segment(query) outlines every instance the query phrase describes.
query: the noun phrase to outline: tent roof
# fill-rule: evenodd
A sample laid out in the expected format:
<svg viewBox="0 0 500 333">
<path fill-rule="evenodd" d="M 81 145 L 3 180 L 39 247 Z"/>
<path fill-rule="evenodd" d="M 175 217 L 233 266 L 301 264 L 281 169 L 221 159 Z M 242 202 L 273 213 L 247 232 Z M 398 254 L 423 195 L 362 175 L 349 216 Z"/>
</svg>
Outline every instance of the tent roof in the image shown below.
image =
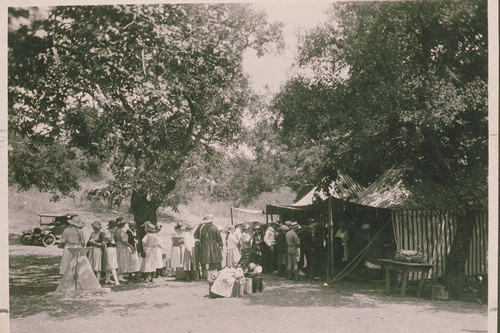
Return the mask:
<svg viewBox="0 0 500 333">
<path fill-rule="evenodd" d="M 329 189 L 330 195 L 338 199 L 344 199 L 348 201 L 355 199 L 366 189 L 349 176 L 338 171 L 338 175 L 337 179 L 330 184 Z M 302 198 L 292 205 L 295 207 L 308 206 L 314 203 L 315 194 L 319 187 L 315 187 L 308 193 Z M 328 196 L 322 189 L 318 193 L 320 199 L 325 200 Z"/>
<path fill-rule="evenodd" d="M 397 209 L 446 209 L 453 208 L 455 200 L 453 200 L 453 194 L 446 190 L 441 186 L 429 180 L 421 180 L 411 184 L 406 183 L 403 179 L 401 171 L 393 169 L 386 172 L 375 182 L 368 187 L 364 192 L 360 194 L 356 203 L 363 205 L 380 208 Z"/>
</svg>

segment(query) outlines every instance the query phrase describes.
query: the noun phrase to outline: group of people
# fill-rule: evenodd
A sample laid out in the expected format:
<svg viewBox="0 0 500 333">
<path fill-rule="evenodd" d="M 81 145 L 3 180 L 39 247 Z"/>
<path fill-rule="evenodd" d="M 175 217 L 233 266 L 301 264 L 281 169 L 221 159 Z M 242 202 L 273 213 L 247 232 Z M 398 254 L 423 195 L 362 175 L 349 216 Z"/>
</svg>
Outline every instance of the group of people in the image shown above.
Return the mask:
<svg viewBox="0 0 500 333">
<path fill-rule="evenodd" d="M 166 266 L 163 256 L 164 246 L 158 234 L 161 228 L 156 226 L 149 222 L 143 223 L 146 234 L 142 239 L 143 250 L 140 256 L 137 250 L 137 236 L 136 223 L 132 221 L 126 221 L 122 217 L 109 221 L 105 229 L 100 221 L 96 221 L 91 224 L 93 229 L 87 241 L 83 232 L 83 223 L 79 217 L 68 220 L 69 226 L 63 231 L 59 247 L 64 248 L 60 268 L 60 274 L 64 274 L 70 263 L 72 255 L 68 249 L 74 247 L 89 247 L 88 258 L 93 271 L 99 281 L 103 272 L 105 276 L 105 284 L 113 283 L 117 285 L 130 279 L 139 277 L 138 273 L 141 272 L 146 281 L 153 281 L 154 276 Z"/>
<path fill-rule="evenodd" d="M 225 267 L 236 268 L 242 260 L 242 255 L 246 255 L 246 259 L 262 267 L 265 273 L 273 273 L 292 279 L 298 279 L 299 273 L 303 272 L 310 277 L 317 276 L 325 246 L 324 235 L 318 234 L 319 228 L 313 223 L 302 228 L 297 222 L 288 221 L 283 224 L 272 222 L 261 226 L 258 222 L 241 223 L 223 228 L 213 225 L 214 217 L 210 215 L 203 218 L 193 233 L 193 226 L 179 223 L 175 226 L 171 238 L 169 274 L 174 275 L 181 273 L 187 281 L 207 276 L 211 270 L 219 270 Z M 69 220 L 69 227 L 62 233 L 60 246 L 64 248 L 60 270 L 63 275 L 72 257 L 68 249 L 72 247 L 90 247 L 88 258 L 98 280 L 104 275 L 104 283 L 113 283 L 118 286 L 122 282 L 132 279 L 151 281 L 159 275 L 165 276 L 167 263 L 166 258 L 166 247 L 159 234 L 162 226 L 156 226 L 147 220 L 143 225 L 145 236 L 139 242 L 136 223 L 119 218 L 109 221 L 105 228 L 100 221 L 96 221 L 91 224 L 93 230 L 87 241 L 82 230 L 83 224 L 79 216 Z"/>
</svg>

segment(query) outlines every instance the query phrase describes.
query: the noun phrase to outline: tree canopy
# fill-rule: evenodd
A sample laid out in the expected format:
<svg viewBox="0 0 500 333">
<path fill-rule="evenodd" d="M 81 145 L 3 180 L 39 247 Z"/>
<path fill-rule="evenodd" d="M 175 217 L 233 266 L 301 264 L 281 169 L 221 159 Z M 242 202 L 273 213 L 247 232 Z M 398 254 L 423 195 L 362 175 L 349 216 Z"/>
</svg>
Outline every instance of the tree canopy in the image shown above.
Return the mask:
<svg viewBox="0 0 500 333">
<path fill-rule="evenodd" d="M 487 71 L 487 3 L 483 0 L 438 2 L 429 1 L 337 3 L 332 6 L 326 23 L 310 31 L 303 37 L 297 63 L 305 69 L 304 74 L 289 81 L 274 100 L 273 109 L 278 114 L 282 140 L 296 147 L 323 144 L 327 149 L 323 157 L 318 178 L 325 190 L 335 178 L 337 169 L 342 170 L 366 185 L 374 181 L 386 170 L 399 169 L 408 183 L 425 179 L 430 179 L 447 188 L 455 197 L 458 227 L 447 260 L 445 282 L 455 298 L 463 295 L 464 285 L 463 273 L 476 212 L 487 208 Z"/>
<path fill-rule="evenodd" d="M 65 179 L 54 178 L 44 182 L 32 168 L 23 168 L 21 143 L 35 160 L 42 143 L 54 145 L 80 152 L 79 157 L 96 157 L 107 164 L 112 176 L 106 186 L 90 192 L 89 196 L 117 203 L 132 197 L 132 211 L 139 221 L 156 220 L 156 209 L 162 205 L 176 206 L 175 197 L 168 197 L 181 175 L 182 166 L 191 151 L 210 147 L 213 142 L 226 143 L 239 131 L 242 113 L 251 93 L 242 66 L 243 51 L 254 47 L 259 55 L 282 48 L 281 25 L 268 23 L 264 14 L 254 12 L 249 5 L 218 4 L 214 5 L 188 5 L 90 6 L 49 8 L 47 16 L 31 17 L 31 23 L 9 30 L 9 127 L 12 140 L 9 161 L 14 164 L 12 182 L 19 183 L 22 172 L 32 179 L 24 185 L 34 184 L 43 189 L 63 194 L 78 187 L 77 181 L 70 178 L 64 188 Z M 54 172 L 62 176 L 57 167 Z"/>
<path fill-rule="evenodd" d="M 312 71 L 313 75 L 294 78 L 285 85 L 274 101 L 274 109 L 279 115 L 283 139 L 295 146 L 325 144 L 329 148 L 324 157 L 322 177 L 325 185 L 330 184 L 329 176 L 334 168 L 342 169 L 364 184 L 372 182 L 386 170 L 392 168 L 403 169 L 409 178 L 430 178 L 458 193 L 461 201 L 456 204 L 484 208 L 486 203 L 487 147 L 487 34 L 486 1 L 474 1 L 432 2 L 407 2 L 339 3 L 331 7 L 327 23 L 308 32 L 302 39 L 298 64 Z"/>
</svg>

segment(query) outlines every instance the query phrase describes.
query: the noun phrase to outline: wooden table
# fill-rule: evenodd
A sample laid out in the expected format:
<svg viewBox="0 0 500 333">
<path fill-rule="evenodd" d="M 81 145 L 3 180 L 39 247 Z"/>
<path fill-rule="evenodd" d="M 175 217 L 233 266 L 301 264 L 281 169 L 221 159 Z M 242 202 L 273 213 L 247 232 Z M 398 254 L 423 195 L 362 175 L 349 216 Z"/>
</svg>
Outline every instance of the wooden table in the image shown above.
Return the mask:
<svg viewBox="0 0 500 333">
<path fill-rule="evenodd" d="M 424 274 L 428 272 L 433 266 L 433 265 L 425 263 L 415 263 L 403 262 L 395 261 L 391 259 L 379 259 L 378 261 L 384 266 L 385 270 L 385 291 L 387 296 L 389 294 L 390 280 L 390 271 L 394 271 L 401 272 L 402 276 L 402 282 L 401 295 L 405 296 L 408 279 L 409 272 L 422 272 L 422 277 L 419 282 L 417 297 L 421 296 L 423 290 L 423 286 L 425 279 Z"/>
</svg>

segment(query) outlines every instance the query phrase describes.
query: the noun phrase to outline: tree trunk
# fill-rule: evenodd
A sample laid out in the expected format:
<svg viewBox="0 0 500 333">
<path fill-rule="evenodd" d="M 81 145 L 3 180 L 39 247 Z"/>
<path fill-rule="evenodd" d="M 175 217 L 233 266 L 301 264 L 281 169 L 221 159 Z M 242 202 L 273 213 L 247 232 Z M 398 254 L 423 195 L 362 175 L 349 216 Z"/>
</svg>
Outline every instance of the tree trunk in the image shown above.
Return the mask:
<svg viewBox="0 0 500 333">
<path fill-rule="evenodd" d="M 457 230 L 451 247 L 446 259 L 446 269 L 444 278 L 446 287 L 450 293 L 450 297 L 456 299 L 466 299 L 470 297 L 465 287 L 465 264 L 469 254 L 471 241 L 471 237 L 475 220 L 475 214 L 471 212 L 468 212 L 457 216 Z"/>
<path fill-rule="evenodd" d="M 134 190 L 131 197 L 130 212 L 134 217 L 134 221 L 136 222 L 137 228 L 138 247 L 137 248 L 138 253 L 141 254 L 143 250 L 142 243 L 142 239 L 146 233 L 144 227 L 144 222 L 148 221 L 157 226 L 157 210 L 159 206 L 157 203 L 147 199 L 147 193 L 143 191 L 138 190 Z"/>
</svg>

